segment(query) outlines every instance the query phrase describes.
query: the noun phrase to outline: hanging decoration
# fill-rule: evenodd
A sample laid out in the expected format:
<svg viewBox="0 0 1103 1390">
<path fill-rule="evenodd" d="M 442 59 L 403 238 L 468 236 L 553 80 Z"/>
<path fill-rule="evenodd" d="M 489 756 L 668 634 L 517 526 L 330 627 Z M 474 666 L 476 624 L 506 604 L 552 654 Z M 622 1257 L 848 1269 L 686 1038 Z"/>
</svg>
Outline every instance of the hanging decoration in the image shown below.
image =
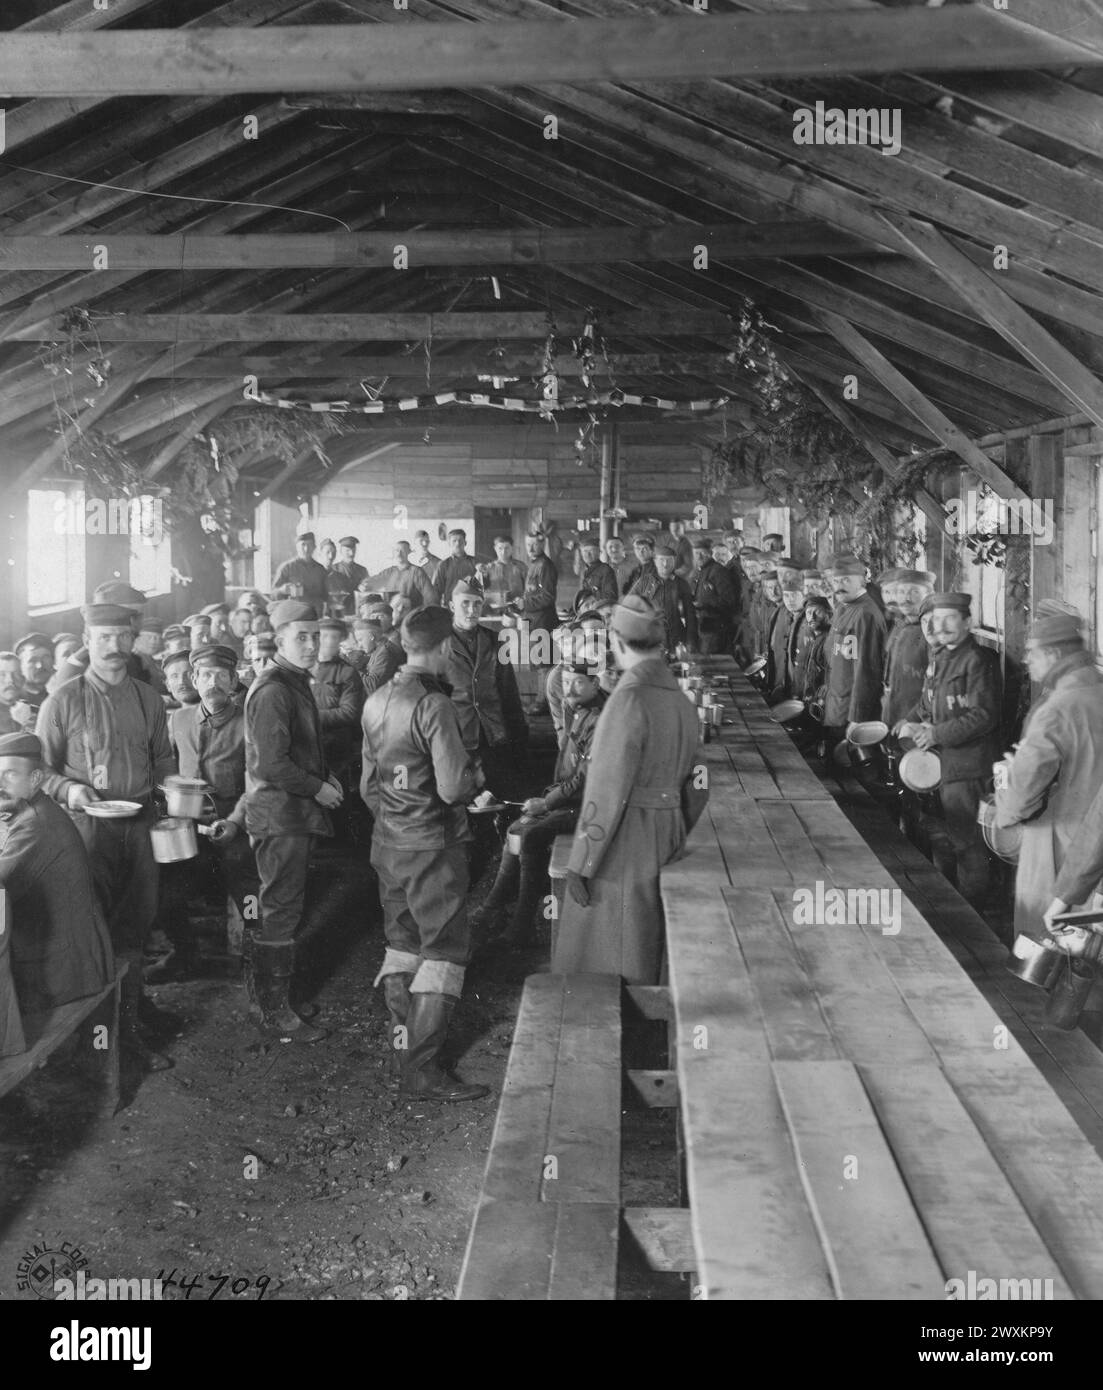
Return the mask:
<svg viewBox="0 0 1103 1390">
<path fill-rule="evenodd" d="M 324 415 L 396 413 L 427 409 L 442 405 L 453 404 L 518 412 L 545 414 L 566 410 L 587 409 L 595 405 L 608 407 L 639 406 L 667 411 L 709 412 L 721 409 L 729 400 L 727 396 L 682 400 L 629 393 L 617 389 L 558 399 L 554 403 L 543 399 L 539 401 L 466 390 L 452 391 L 388 401 L 373 401 L 365 404 L 346 401 L 311 402 L 280 397 L 268 392 L 257 392 L 257 403 L 284 410 Z"/>
</svg>

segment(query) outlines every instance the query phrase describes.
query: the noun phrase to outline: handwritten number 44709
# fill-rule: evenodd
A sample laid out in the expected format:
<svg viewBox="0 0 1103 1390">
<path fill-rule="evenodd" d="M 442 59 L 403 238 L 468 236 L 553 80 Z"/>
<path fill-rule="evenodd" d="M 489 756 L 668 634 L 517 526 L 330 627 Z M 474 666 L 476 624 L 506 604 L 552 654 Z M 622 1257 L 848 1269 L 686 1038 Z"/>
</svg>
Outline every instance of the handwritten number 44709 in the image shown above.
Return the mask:
<svg viewBox="0 0 1103 1390">
<path fill-rule="evenodd" d="M 266 1275 L 258 1277 L 255 1282 L 243 1277 L 232 1280 L 229 1275 L 217 1274 L 208 1274 L 205 1279 L 215 1286 L 207 1296 L 209 1301 L 215 1299 L 229 1283 L 231 1295 L 242 1296 L 254 1286 L 257 1290 L 257 1301 L 261 1300 L 271 1284 L 271 1277 Z M 163 1289 L 177 1286 L 184 1294 L 184 1300 L 189 1301 L 192 1293 L 202 1290 L 202 1277 L 194 1275 L 189 1278 L 182 1276 L 176 1279 L 177 1272 L 175 1268 L 166 1276 L 164 1269 L 159 1272 L 158 1277 Z"/>
</svg>

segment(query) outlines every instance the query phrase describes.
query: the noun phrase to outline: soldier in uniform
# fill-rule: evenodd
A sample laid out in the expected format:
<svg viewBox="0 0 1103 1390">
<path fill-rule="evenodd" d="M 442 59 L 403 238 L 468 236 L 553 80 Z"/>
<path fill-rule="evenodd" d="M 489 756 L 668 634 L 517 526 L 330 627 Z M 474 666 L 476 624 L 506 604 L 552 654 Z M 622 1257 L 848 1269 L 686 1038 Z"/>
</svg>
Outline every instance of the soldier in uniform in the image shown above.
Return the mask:
<svg viewBox="0 0 1103 1390">
<path fill-rule="evenodd" d="M 617 581 L 618 595 L 625 593 L 631 582 L 630 577 L 636 567 L 635 562 L 627 557 L 623 540 L 618 536 L 610 536 L 606 542 L 604 549 L 606 562 L 613 570 Z"/>
<path fill-rule="evenodd" d="M 612 973 L 632 984 L 656 985 L 660 978 L 664 929 L 660 891 L 660 870 L 681 852 L 689 829 L 682 796 L 691 779 L 698 742 L 698 721 L 662 656 L 666 633 L 660 612 L 632 593 L 614 608 L 609 637 L 616 662 L 622 673 L 597 726 L 567 878 L 567 895 L 551 968 L 557 973 Z"/>
<path fill-rule="evenodd" d="M 767 561 L 759 571 L 759 591 L 752 617 L 752 630 L 754 635 L 756 655 L 769 657 L 770 643 L 775 619 L 782 610 L 781 587 L 776 571 Z M 767 678 L 770 671 L 767 664 Z"/>
<path fill-rule="evenodd" d="M 407 658 L 398 633 L 392 629 L 380 632 L 380 639 L 376 642 L 367 659 L 367 664 L 362 676 L 365 696 L 369 697 L 390 681 L 399 668 L 405 664 Z"/>
<path fill-rule="evenodd" d="M 526 566 L 513 558 L 513 542 L 509 536 L 503 534 L 494 537 L 496 559 L 486 567 L 486 578 L 483 586 L 487 597 L 488 612 L 500 613 L 523 596 L 525 586 Z"/>
<path fill-rule="evenodd" d="M 339 544 L 340 557 L 333 566 L 327 586 L 331 597 L 335 600 L 341 595 L 345 614 L 353 611 L 354 597 L 367 575 L 367 569 L 357 562 L 355 557 L 359 543 L 358 538 L 349 535 L 340 539 Z"/>
<path fill-rule="evenodd" d="M 0 735 L 23 732 L 33 729 L 38 713 L 22 697 L 22 675 L 19 657 L 12 651 L 0 653 Z"/>
<path fill-rule="evenodd" d="M 22 677 L 22 699 L 37 712 L 47 696 L 47 684 L 54 671 L 52 639 L 44 633 L 33 632 L 20 639 L 15 645 L 14 650 L 19 659 Z"/>
<path fill-rule="evenodd" d="M 353 665 L 341 655 L 340 645 L 347 635 L 347 628 L 340 619 L 326 618 L 319 623 L 318 650 L 317 662 L 312 671 L 311 687 L 318 707 L 318 718 L 327 770 L 335 775 L 343 784 L 358 750 L 360 717 L 365 696 L 363 681 Z"/>
<path fill-rule="evenodd" d="M 198 700 L 173 711 L 169 717 L 170 737 L 175 748 L 181 775 L 207 783 L 216 816 L 207 835 L 198 836 L 198 857 L 163 867 L 161 878 L 164 929 L 173 947 L 169 955 L 144 971 L 150 983 L 190 978 L 201 972 L 198 936 L 188 916 L 188 900 L 214 886 L 222 905 L 230 897 L 242 922 L 254 919 L 246 899 L 256 897 L 259 885 L 254 856 L 245 833 L 245 772 L 246 764 L 243 695 L 233 693 L 237 658 L 231 647 L 214 644 L 191 651 L 189 659 Z"/>
<path fill-rule="evenodd" d="M 853 555 L 839 554 L 827 560 L 822 567 L 831 584 L 836 603 L 826 647 L 828 668 L 824 718 L 825 736 L 832 746 L 844 737 L 848 723 L 878 719 L 880 713 L 883 693 L 884 648 L 887 633 L 884 615 L 867 591 L 866 568 L 862 561 Z"/>
<path fill-rule="evenodd" d="M 634 537 L 632 544 L 634 562 L 625 578 L 625 587 L 622 592 L 628 594 L 639 581 L 650 575 L 652 585 L 657 577 L 654 566 L 655 537 L 649 533 L 643 532 Z"/>
<path fill-rule="evenodd" d="M 672 652 L 682 642 L 692 650 L 697 650 L 699 639 L 693 594 L 686 580 L 675 573 L 677 557 L 673 547 L 662 545 L 655 548 L 655 577 L 645 574 L 632 585 L 630 595 L 642 599 L 656 609 L 663 618 L 666 634 L 666 649 Z"/>
<path fill-rule="evenodd" d="M 361 581 L 360 587 L 363 592 L 378 591 L 387 595 L 400 595 L 409 600 L 410 608 L 439 604 L 439 592 L 425 570 L 411 564 L 409 542 L 400 539 L 395 545 L 393 554 L 395 563 L 382 571 L 369 575 Z"/>
<path fill-rule="evenodd" d="M 745 667 L 758 655 L 755 644 L 755 621 L 760 605 L 760 592 L 759 573 L 764 564 L 765 557 L 761 551 L 753 547 L 744 546 L 740 553 L 738 563 L 743 575 L 743 583 L 741 587 L 741 603 L 737 619 L 736 632 L 733 644 L 733 653 L 737 662 Z"/>
<path fill-rule="evenodd" d="M 925 675 L 921 698 L 897 732 L 910 733 L 919 748 L 937 751 L 941 760 L 940 815 L 924 817 L 936 863 L 969 902 L 979 909 L 985 905 L 989 863 L 977 818 L 978 805 L 991 780 L 991 768 L 998 751 L 997 739 L 1002 699 L 1002 684 L 997 653 L 978 644 L 971 634 L 971 597 L 964 592 L 946 592 L 932 595 L 932 625 L 941 643 Z"/>
<path fill-rule="evenodd" d="M 894 621 L 886 641 L 884 687 L 881 718 L 891 729 L 918 703 L 929 658 L 928 646 L 920 624 L 920 609 L 924 601 L 933 591 L 935 576 L 932 572 L 904 569 L 892 570 L 881 576 L 881 587 L 886 606 Z"/>
<path fill-rule="evenodd" d="M 1014 925 L 1016 933 L 1036 935 L 1044 915 L 1052 910 L 1058 880 L 1070 845 L 1090 815 L 1103 781 L 1103 680 L 1084 644 L 1079 614 L 1035 614 L 1024 655 L 1031 680 L 1040 684 L 1040 695 L 1028 714 L 1017 749 L 1008 762 L 1007 785 L 995 789 L 996 822 L 998 826 L 1022 825 L 1022 842 L 1016 871 Z M 1059 908 L 1087 906 L 1093 883 L 1085 883 L 1080 897 Z"/>
<path fill-rule="evenodd" d="M 619 595 L 619 586 L 615 571 L 599 557 L 599 540 L 594 534 L 588 534 L 580 538 L 578 547 L 581 567 L 579 587 L 573 603 L 574 611 L 579 613 L 585 600 L 592 595 L 599 602 L 615 602 Z"/>
<path fill-rule="evenodd" d="M 418 567 L 425 569 L 431 576 L 437 565 L 441 562 L 441 558 L 430 550 L 431 540 L 428 532 L 422 529 L 415 532 L 414 539 L 414 546 L 411 556 L 411 562 Z"/>
<path fill-rule="evenodd" d="M 298 598 L 313 607 L 318 614 L 324 613 L 328 593 L 326 568 L 312 558 L 315 550 L 315 535 L 311 532 L 304 532 L 296 538 L 296 556 L 283 562 L 280 566 L 273 581 L 273 592 Z"/>
<path fill-rule="evenodd" d="M 795 639 L 800 627 L 804 625 L 804 602 L 802 589 L 793 583 L 781 589 L 782 605 L 774 619 L 770 640 L 767 674 L 766 697 L 769 703 L 774 704 L 792 697 L 795 689 L 795 661 L 794 657 Z"/>
<path fill-rule="evenodd" d="M 450 553 L 436 568 L 432 576 L 432 581 L 440 597 L 437 602 L 447 604 L 457 583 L 463 580 L 477 581 L 476 572 L 482 557 L 472 556 L 466 552 L 466 531 L 461 528 L 455 528 L 448 533 Z"/>
<path fill-rule="evenodd" d="M 246 943 L 246 984 L 252 1017 L 266 1034 L 312 1043 L 326 1034 L 304 1020 L 289 1002 L 289 987 L 295 963 L 295 934 L 302 919 L 309 859 L 314 838 L 332 834 L 328 811 L 341 805 L 343 794 L 336 778 L 327 773 L 316 704 L 311 690 L 310 669 L 315 664 L 318 647 L 318 618 L 314 606 L 293 598 L 274 604 L 271 613 L 277 651 L 275 658 L 255 679 L 245 700 L 246 768 L 245 824 L 255 853 L 260 880 L 260 928 Z"/>
<path fill-rule="evenodd" d="M 164 703 L 150 686 L 126 674 L 134 638 L 130 607 L 93 603 L 82 608 L 89 668 L 48 696 L 40 709 L 36 728 L 47 772 L 42 789 L 62 806 L 79 815 L 78 828 L 89 852 L 94 887 L 108 927 L 116 956 L 130 965 L 123 983 L 120 1024 L 126 1044 L 150 1069 L 163 1069 L 172 1063 L 147 1047 L 143 1031 L 156 1012 L 142 998 L 141 956 L 156 916 L 158 901 L 158 866 L 153 856 L 149 830 L 156 816 L 153 800 L 154 788 L 176 769 L 168 734 Z M 81 815 L 82 808 L 101 799 L 137 801 L 142 809 L 134 816 L 116 820 Z"/>
<path fill-rule="evenodd" d="M 551 634 L 558 625 L 556 598 L 558 582 L 558 573 L 554 564 L 545 553 L 545 536 L 538 529 L 525 538 L 528 561 L 523 592 L 510 608 L 528 623 L 530 650 L 538 656 L 542 645 L 550 658 Z M 545 665 L 549 662 L 539 663 L 533 660 L 532 665 Z"/>
<path fill-rule="evenodd" d="M 496 941 L 513 946 L 524 946 L 530 937 L 534 913 L 546 889 L 548 864 L 555 837 L 575 830 L 593 740 L 599 716 L 607 698 L 598 681 L 605 662 L 598 663 L 581 656 L 572 660 L 564 681 L 564 710 L 567 723 L 560 745 L 552 783 L 541 796 L 525 800 L 521 816 L 508 829 L 521 840 L 519 855 L 504 847 L 497 875 L 480 914 L 480 924 L 493 929 L 497 914 L 515 899 L 510 926 Z"/>
<path fill-rule="evenodd" d="M 378 873 L 387 947 L 376 985 L 382 982 L 391 1026 L 390 1040 L 404 1095 L 420 1100 L 463 1101 L 483 1098 L 487 1087 L 462 1083 L 449 1075 L 438 1062 L 454 1008 L 461 995 L 471 945 L 466 903 L 469 882 L 466 849 L 469 835 L 465 806 L 483 782 L 482 775 L 463 738 L 455 705 L 449 697 L 445 676 L 453 660 L 453 616 L 439 607 L 425 607 L 412 612 L 403 623 L 402 640 L 409 660 L 387 685 L 369 697 L 363 711 L 363 769 L 361 795 L 374 819 L 371 859 Z"/>
<path fill-rule="evenodd" d="M 707 655 L 720 654 L 728 651 L 732 640 L 736 597 L 727 571 L 713 559 L 711 541 L 699 532 L 694 532 L 692 539 L 693 569 L 689 578 L 697 620 L 701 653 Z"/>
</svg>

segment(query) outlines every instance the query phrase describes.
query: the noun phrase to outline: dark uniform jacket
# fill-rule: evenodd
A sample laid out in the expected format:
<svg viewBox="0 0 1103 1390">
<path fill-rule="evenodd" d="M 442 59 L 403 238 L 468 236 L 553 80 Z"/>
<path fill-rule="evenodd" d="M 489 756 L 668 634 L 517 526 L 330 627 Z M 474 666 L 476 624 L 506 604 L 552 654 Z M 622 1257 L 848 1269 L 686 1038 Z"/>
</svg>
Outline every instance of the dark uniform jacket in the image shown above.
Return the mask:
<svg viewBox="0 0 1103 1390">
<path fill-rule="evenodd" d="M 475 766 L 465 745 L 447 683 L 423 670 L 405 667 L 366 701 L 362 715 L 363 749 L 362 798 L 374 817 L 373 842 L 404 850 L 446 848 L 469 839 L 466 804 L 476 792 Z"/>
<path fill-rule="evenodd" d="M 827 674 L 826 665 L 826 646 L 828 634 L 825 630 L 818 635 L 808 634 L 808 641 L 799 655 L 794 680 L 794 696 L 805 701 L 806 706 L 813 703 L 820 704 L 824 701 Z"/>
<path fill-rule="evenodd" d="M 795 616 L 782 604 L 777 610 L 771 624 L 768 646 L 767 685 L 767 697 L 774 702 L 788 698 L 791 694 L 789 659 L 789 641 Z"/>
<path fill-rule="evenodd" d="M 251 836 L 332 834 L 327 811 L 313 799 L 327 778 L 317 710 L 308 671 L 301 671 L 279 656 L 257 676 L 245 699 L 246 761 L 246 828 Z"/>
<path fill-rule="evenodd" d="M 641 575 L 630 591 L 648 601 L 663 615 L 666 633 L 665 644 L 668 650 L 672 650 L 681 642 L 694 649 L 698 646 L 698 627 L 692 592 L 686 580 L 676 574 L 665 580 L 659 578 L 656 570 Z"/>
<path fill-rule="evenodd" d="M 605 692 L 599 689 L 593 703 L 577 707 L 570 713 L 569 722 L 561 742 L 554 773 L 555 781 L 542 795 L 549 811 L 579 807 L 590 759 L 590 754 L 599 717 L 607 699 Z"/>
<path fill-rule="evenodd" d="M 885 616 L 867 591 L 853 600 L 840 602 L 834 612 L 826 646 L 828 670 L 824 722 L 827 727 L 842 727 L 853 721 L 876 720 L 880 715 L 883 691 L 884 646 L 886 635 Z"/>
<path fill-rule="evenodd" d="M 578 591 L 575 597 L 573 606 L 576 613 L 587 596 L 593 595 L 600 603 L 615 602 L 619 595 L 619 588 L 616 574 L 610 565 L 600 560 L 582 569 Z"/>
<path fill-rule="evenodd" d="M 314 559 L 303 559 L 297 556 L 282 563 L 273 581 L 273 593 L 297 585 L 301 590 L 301 599 L 315 607 L 319 617 L 323 615 L 328 594 L 327 572 L 324 566 Z"/>
<path fill-rule="evenodd" d="M 529 622 L 530 632 L 543 631 L 552 632 L 558 624 L 556 601 L 558 581 L 558 571 L 549 557 L 545 554 L 530 560 L 526 573 L 522 601 L 522 614 Z"/>
<path fill-rule="evenodd" d="M 460 557 L 449 556 L 442 560 L 432 575 L 432 582 L 440 596 L 440 601 L 446 607 L 450 602 L 455 585 L 462 579 L 471 580 L 478 588 L 482 587 L 477 578 L 477 562 L 471 555 L 466 554 Z"/>
<path fill-rule="evenodd" d="M 361 713 L 365 695 L 362 679 L 352 664 L 339 655 L 334 660 L 318 663 L 314 669 L 311 686 L 318 709 L 318 717 L 327 765 L 334 768 L 345 766 L 351 760 L 357 744 Z"/>
<path fill-rule="evenodd" d="M 731 630 L 735 611 L 736 599 L 730 576 L 723 566 L 710 558 L 699 569 L 692 572 L 688 580 L 697 614 L 699 633 L 704 634 L 726 633 Z"/>
<path fill-rule="evenodd" d="M 497 748 L 509 743 L 523 743 L 527 738 L 527 729 L 513 665 L 498 659 L 502 650 L 497 634 L 480 624 L 472 633 L 461 633 L 453 629 L 448 677 L 465 747 L 474 755 L 482 743 Z"/>
<path fill-rule="evenodd" d="M 918 621 L 910 623 L 900 618 L 888 634 L 886 645 L 884 689 L 881 719 L 889 725 L 890 730 L 916 706 L 921 695 L 923 682 L 930 657 L 930 650 Z"/>
<path fill-rule="evenodd" d="M 979 645 L 970 632 L 954 649 L 940 648 L 928 665 L 918 706 L 906 717 L 933 725 L 936 750 L 941 760 L 943 783 L 990 778 L 993 763 L 999 755 L 998 729 L 1002 699 L 1002 682 L 997 653 Z"/>
<path fill-rule="evenodd" d="M 400 594 L 409 600 L 414 608 L 439 605 L 441 601 L 441 594 L 424 569 L 411 564 L 406 566 L 395 565 L 365 578 L 361 586 L 364 591 L 380 592 L 386 595 Z M 443 600 L 447 604 L 447 595 Z"/>
<path fill-rule="evenodd" d="M 365 695 L 370 696 L 387 683 L 407 660 L 407 654 L 395 634 L 391 633 L 373 649 L 367 660 L 367 665 L 362 677 Z"/>
<path fill-rule="evenodd" d="M 334 564 L 327 577 L 327 590 L 336 602 L 337 597 L 343 597 L 345 612 L 352 612 L 355 601 L 354 597 L 361 584 L 367 577 L 368 571 L 364 566 L 355 561 L 350 562 L 340 561 Z"/>
<path fill-rule="evenodd" d="M 17 999 L 23 1013 L 41 1011 L 101 992 L 114 976 L 114 963 L 109 936 L 95 895 L 89 862 L 81 837 L 67 814 L 41 791 L 18 805 L 7 822 L 0 822 L 0 887 L 8 891 L 11 927 L 11 965 Z"/>
<path fill-rule="evenodd" d="M 642 565 L 635 561 L 624 577 L 621 594 L 626 595 L 633 590 L 635 584 L 649 575 L 657 579 L 657 573 L 653 560 L 648 560 Z"/>
<path fill-rule="evenodd" d="M 484 587 L 488 600 L 492 600 L 498 607 L 522 597 L 525 588 L 526 566 L 519 561 L 512 559 L 504 562 L 496 560 L 489 565 Z"/>
<path fill-rule="evenodd" d="M 170 734 L 176 749 L 181 776 L 206 781 L 211 788 L 216 808 L 220 817 L 232 820 L 243 828 L 245 824 L 245 781 L 246 767 L 244 697 L 239 695 L 217 716 L 205 710 L 202 704 L 183 706 L 172 713 L 169 719 Z"/>
</svg>

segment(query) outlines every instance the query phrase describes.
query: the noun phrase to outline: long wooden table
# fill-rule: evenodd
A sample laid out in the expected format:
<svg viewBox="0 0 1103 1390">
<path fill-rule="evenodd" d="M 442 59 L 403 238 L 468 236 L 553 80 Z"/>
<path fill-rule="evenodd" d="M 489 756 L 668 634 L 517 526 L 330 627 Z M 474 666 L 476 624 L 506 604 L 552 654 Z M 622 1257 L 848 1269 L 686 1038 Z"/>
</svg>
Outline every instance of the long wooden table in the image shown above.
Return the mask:
<svg viewBox="0 0 1103 1390">
<path fill-rule="evenodd" d="M 727 723 L 700 753 L 709 771 L 711 801 L 681 860 L 662 871 L 670 987 L 675 1018 L 676 1064 L 692 1235 L 702 1296 L 717 1299 L 946 1299 L 949 1279 L 1038 1280 L 1035 1297 L 1103 1298 L 1103 1160 L 1030 1055 L 1047 1055 L 1041 1023 L 1005 1022 L 936 931 L 939 894 L 903 891 L 908 877 L 892 874 L 768 713 L 764 702 L 727 658 L 701 663 L 727 683 Z M 1103 1056 L 1080 1040 L 1081 1096 L 1103 1094 Z M 839 914 L 826 910 L 836 889 L 853 895 Z"/>
</svg>

